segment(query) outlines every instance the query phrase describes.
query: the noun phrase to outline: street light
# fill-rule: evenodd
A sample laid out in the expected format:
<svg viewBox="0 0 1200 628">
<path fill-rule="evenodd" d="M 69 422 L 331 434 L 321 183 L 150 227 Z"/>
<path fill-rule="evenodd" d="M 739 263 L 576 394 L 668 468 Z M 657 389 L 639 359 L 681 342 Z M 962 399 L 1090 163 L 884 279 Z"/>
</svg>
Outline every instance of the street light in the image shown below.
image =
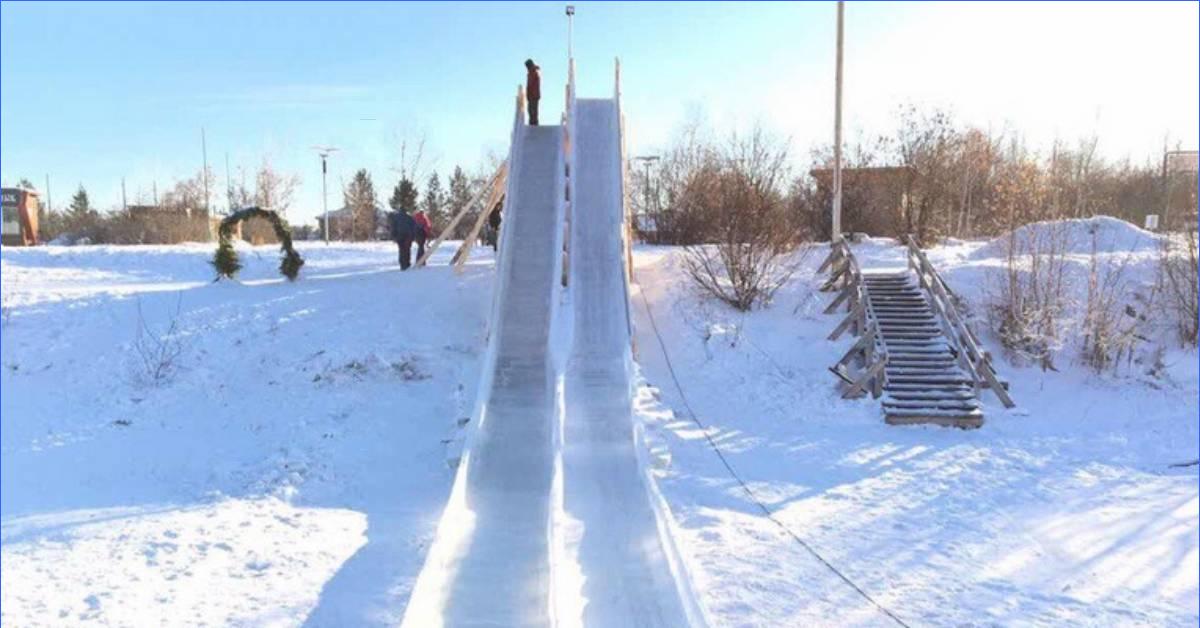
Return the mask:
<svg viewBox="0 0 1200 628">
<path fill-rule="evenodd" d="M 565 13 L 566 13 L 568 24 L 568 58 L 573 60 L 573 48 L 572 44 L 573 26 L 573 17 L 575 13 L 575 5 L 566 5 Z"/>
<path fill-rule="evenodd" d="M 645 168 L 645 201 L 643 209 L 643 215 L 649 211 L 651 190 L 650 189 L 650 166 L 661 159 L 658 155 L 645 155 L 635 157 L 634 159 L 642 162 Z"/>
<path fill-rule="evenodd" d="M 323 227 L 325 244 L 329 245 L 329 214 L 327 204 L 327 187 L 326 183 L 327 167 L 327 158 L 339 149 L 328 146 L 314 146 L 313 149 L 317 151 L 321 158 L 322 168 L 322 188 L 324 223 Z"/>
</svg>

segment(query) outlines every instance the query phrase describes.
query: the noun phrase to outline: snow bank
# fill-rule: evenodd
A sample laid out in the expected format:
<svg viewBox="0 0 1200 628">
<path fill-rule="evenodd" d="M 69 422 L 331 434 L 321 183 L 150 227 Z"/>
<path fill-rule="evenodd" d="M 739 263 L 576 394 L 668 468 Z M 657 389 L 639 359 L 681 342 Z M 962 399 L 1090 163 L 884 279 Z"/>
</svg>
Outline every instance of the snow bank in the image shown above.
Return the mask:
<svg viewBox="0 0 1200 628">
<path fill-rule="evenodd" d="M 678 263 L 678 249 L 641 246 L 635 253 L 636 274 L 650 310 L 634 297 L 639 358 L 647 383 L 638 396 L 657 484 L 673 513 L 673 531 L 707 614 L 714 625 L 889 625 L 890 620 L 775 524 L 784 525 L 876 600 L 911 625 L 1195 626 L 1200 615 L 1198 600 L 1200 505 L 1195 469 L 1170 467 L 1200 456 L 1200 408 L 1195 351 L 1169 351 L 1164 358 L 1174 375 L 1164 380 L 1095 376 L 1071 360 L 1062 360 L 1059 373 L 1002 365 L 1018 407 L 1008 412 L 990 395 L 983 396 L 988 423 L 971 432 L 926 426 L 885 426 L 877 400 L 841 400 L 828 369 L 852 342 L 824 339 L 840 317 L 820 313 L 832 296 L 815 291 L 821 248 L 766 309 L 743 314 L 696 296 Z M 978 311 L 987 275 L 1001 259 L 974 253 L 987 242 L 961 242 L 927 251 L 948 281 Z M 854 245 L 864 268 L 903 268 L 904 249 L 879 239 Z M 706 431 L 755 497 L 751 500 L 710 448 Z M 674 368 L 669 368 L 650 320 L 651 309 Z M 1115 234 L 1138 235 L 1138 230 L 1099 220 Z M 689 406 L 707 427 L 703 430 L 690 420 Z M 1153 246 L 1137 245 L 1149 261 Z M 756 501 L 772 512 L 765 518 Z"/>
<path fill-rule="evenodd" d="M 1054 242 L 1059 244 L 1062 252 L 1068 255 L 1089 255 L 1094 247 L 1101 253 L 1157 253 L 1161 244 L 1162 236 L 1139 228 L 1126 221 L 1107 216 L 1098 216 L 1090 218 L 1038 222 L 1019 227 L 1010 234 L 1001 235 L 974 251 L 972 257 L 976 259 L 1005 258 L 1013 238 L 1018 244 L 1032 242 Z"/>
<path fill-rule="evenodd" d="M 5 314 L 0 332 L 0 573 L 5 624 L 26 626 L 95 623 L 118 625 L 192 624 L 361 626 L 397 624 L 449 490 L 453 471 L 445 463 L 461 418 L 471 414 L 491 285 L 491 250 L 480 250 L 461 276 L 445 265 L 454 245 L 441 248 L 429 268 L 398 273 L 395 244 L 299 244 L 307 263 L 296 283 L 278 277 L 278 247 L 239 247 L 246 267 L 238 282 L 213 282 L 208 245 L 0 248 Z M 151 337 L 164 334 L 175 319 L 181 348 L 170 377 L 154 386 L 137 379 L 139 312 Z"/>
</svg>

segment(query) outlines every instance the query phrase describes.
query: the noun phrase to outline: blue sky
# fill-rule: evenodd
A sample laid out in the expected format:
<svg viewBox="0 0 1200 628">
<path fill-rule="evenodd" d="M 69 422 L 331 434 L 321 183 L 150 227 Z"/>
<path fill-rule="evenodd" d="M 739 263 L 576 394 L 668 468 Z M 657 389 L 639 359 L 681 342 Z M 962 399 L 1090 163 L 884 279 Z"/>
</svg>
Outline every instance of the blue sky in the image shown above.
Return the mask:
<svg viewBox="0 0 1200 628">
<path fill-rule="evenodd" d="M 200 169 L 200 127 L 206 128 L 209 162 L 216 176 L 214 203 L 221 204 L 227 153 L 235 180 L 267 158 L 277 169 L 301 175 L 292 220 L 310 218 L 320 209 L 320 165 L 311 145 L 340 146 L 330 168 L 330 205 L 340 205 L 339 182 L 361 166 L 370 170 L 384 198 L 396 181 L 401 139 L 426 136 L 424 170 L 481 169 L 487 152 L 504 155 L 524 58 L 533 57 L 543 66 L 544 119 L 558 119 L 566 53 L 564 3 L 295 3 L 5 3 L 0 6 L 0 177 L 6 185 L 26 176 L 40 187 L 49 173 L 55 206 L 62 206 L 81 182 L 101 208 L 120 205 L 120 179 L 125 176 L 130 202 Z M 896 107 L 907 102 L 947 107 L 973 124 L 1016 127 L 1036 146 L 1096 132 L 1103 153 L 1143 160 L 1160 150 L 1165 136 L 1192 149 L 1197 145 L 1200 4 L 1162 3 L 851 3 L 847 7 L 846 122 L 850 136 L 891 130 Z M 700 111 L 719 131 L 758 122 L 791 138 L 799 164 L 815 142 L 828 142 L 832 120 L 834 9 L 833 3 L 579 3 L 574 29 L 580 96 L 611 95 L 614 56 L 621 56 L 631 152 L 653 151 L 690 115 Z"/>
</svg>

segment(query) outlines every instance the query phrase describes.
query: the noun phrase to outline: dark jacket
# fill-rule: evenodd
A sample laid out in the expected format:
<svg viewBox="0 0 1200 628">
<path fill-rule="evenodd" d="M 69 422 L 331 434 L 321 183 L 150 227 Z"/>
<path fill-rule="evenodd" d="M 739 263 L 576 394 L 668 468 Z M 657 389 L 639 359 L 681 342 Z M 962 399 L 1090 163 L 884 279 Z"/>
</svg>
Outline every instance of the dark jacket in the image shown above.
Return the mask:
<svg viewBox="0 0 1200 628">
<path fill-rule="evenodd" d="M 492 229 L 497 229 L 500 227 L 502 220 L 502 210 L 501 212 L 502 204 L 498 202 L 495 207 L 490 211 L 488 218 L 488 223 Z"/>
<path fill-rule="evenodd" d="M 398 212 L 390 213 L 391 238 L 396 242 L 411 241 L 424 238 L 419 238 L 419 234 L 423 236 L 423 232 L 414 218 L 405 212 Z"/>
<path fill-rule="evenodd" d="M 526 100 L 540 100 L 540 67 L 535 64 L 527 69 Z"/>
</svg>

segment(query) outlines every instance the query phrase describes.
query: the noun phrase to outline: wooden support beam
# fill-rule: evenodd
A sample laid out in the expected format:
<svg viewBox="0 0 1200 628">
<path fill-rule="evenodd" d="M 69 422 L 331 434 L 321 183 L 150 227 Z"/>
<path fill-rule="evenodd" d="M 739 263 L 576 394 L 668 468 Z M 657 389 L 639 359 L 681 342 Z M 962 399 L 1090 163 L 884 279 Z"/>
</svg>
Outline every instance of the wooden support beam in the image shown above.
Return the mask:
<svg viewBox="0 0 1200 628">
<path fill-rule="evenodd" d="M 875 363 L 871 364 L 843 394 L 843 398 L 849 399 L 862 396 L 866 391 L 866 387 L 871 380 L 880 376 L 886 365 L 886 359 L 878 359 Z"/>
<path fill-rule="evenodd" d="M 863 304 L 859 304 L 856 308 L 849 313 L 835 329 L 828 338 L 831 341 L 836 340 L 853 324 L 857 321 L 860 314 L 863 309 Z"/>
<path fill-rule="evenodd" d="M 491 193 L 499 179 L 504 179 L 506 170 L 506 162 L 502 162 L 485 186 L 481 188 L 471 200 L 461 208 L 439 235 L 427 248 L 424 255 L 416 261 L 416 266 L 421 267 L 426 265 L 427 261 L 447 236 L 452 233 L 454 229 L 471 208 L 486 194 L 491 198 Z M 486 216 L 492 206 L 485 206 L 481 211 L 481 215 Z"/>
<path fill-rule="evenodd" d="M 503 196 L 508 174 L 507 170 L 508 164 L 504 161 L 493 178 L 489 193 L 472 229 L 455 254 L 453 260 L 454 268 L 456 273 L 461 273 L 473 247 L 478 238 L 479 234 L 486 222 L 491 209 Z"/>
</svg>

